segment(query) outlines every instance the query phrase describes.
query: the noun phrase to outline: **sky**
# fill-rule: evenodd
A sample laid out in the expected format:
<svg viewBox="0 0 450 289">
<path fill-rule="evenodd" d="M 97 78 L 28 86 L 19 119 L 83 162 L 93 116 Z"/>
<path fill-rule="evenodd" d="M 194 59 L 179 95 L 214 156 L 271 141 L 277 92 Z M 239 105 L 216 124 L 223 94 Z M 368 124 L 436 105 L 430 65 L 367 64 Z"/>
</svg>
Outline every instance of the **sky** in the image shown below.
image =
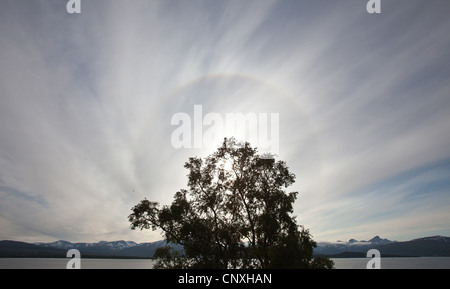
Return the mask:
<svg viewBox="0 0 450 289">
<path fill-rule="evenodd" d="M 194 127 L 205 133 L 208 127 L 205 116 L 209 114 L 226 120 L 226 114 L 250 114 L 258 117 L 258 128 L 277 115 L 279 122 L 269 135 L 275 136 L 278 144 L 275 158 L 285 161 L 297 181 L 286 190 L 300 192 L 293 208 L 298 223 L 309 229 L 315 241 L 367 240 L 375 236 L 401 241 L 432 235 L 450 236 L 450 33 L 450 2 L 434 0 L 381 0 L 381 14 L 368 14 L 365 0 L 295 0 L 197 1 L 109 0 L 81 1 L 81 14 L 67 14 L 65 0 L 0 0 L 0 239 L 34 242 L 49 242 L 62 239 L 74 242 L 91 242 L 121 240 L 149 242 L 163 239 L 159 231 L 132 231 L 127 219 L 132 207 L 145 198 L 168 206 L 177 190 L 187 188 L 187 171 L 183 166 L 190 156 L 207 156 L 215 150 L 200 139 L 200 147 L 176 147 L 171 139 L 179 126 L 172 124 L 174 114 L 188 115 Z M 219 137 L 236 131 L 216 129 Z M 190 137 L 193 145 L 197 136 L 192 129 Z M 264 146 L 259 138 L 253 146 Z"/>
</svg>

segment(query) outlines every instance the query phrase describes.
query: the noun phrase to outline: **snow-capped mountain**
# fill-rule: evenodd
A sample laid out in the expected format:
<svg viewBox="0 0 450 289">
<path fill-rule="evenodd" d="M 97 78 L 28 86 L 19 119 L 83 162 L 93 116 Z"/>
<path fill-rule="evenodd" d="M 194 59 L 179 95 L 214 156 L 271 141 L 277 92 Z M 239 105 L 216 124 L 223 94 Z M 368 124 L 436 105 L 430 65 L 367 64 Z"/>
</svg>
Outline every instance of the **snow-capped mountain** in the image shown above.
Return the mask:
<svg viewBox="0 0 450 289">
<path fill-rule="evenodd" d="M 103 241 L 95 243 L 73 243 L 61 240 L 49 243 L 35 243 L 33 244 L 15 241 L 5 240 L 0 242 L 0 257 L 41 257 L 66 258 L 66 254 L 69 249 L 78 249 L 82 257 L 101 258 L 123 257 L 130 258 L 151 258 L 157 249 L 167 244 L 164 240 L 148 243 L 137 243 L 130 241 L 113 241 L 111 242 Z M 381 237 L 377 236 L 367 241 L 351 239 L 346 242 L 341 241 L 331 242 L 318 242 L 314 252 L 316 254 L 322 254 L 337 257 L 364 257 L 369 249 L 377 249 L 381 252 L 381 256 L 445 256 L 450 257 L 450 237 L 438 236 L 433 236 L 415 239 L 408 241 L 398 242 L 380 238 Z M 176 250 L 182 251 L 183 247 L 180 245 L 169 244 L 172 247 Z"/>
<path fill-rule="evenodd" d="M 142 257 L 151 258 L 155 251 L 160 247 L 168 245 L 164 240 L 147 243 L 138 243 L 131 241 L 126 241 L 122 240 L 118 241 L 102 241 L 94 243 L 73 243 L 62 240 L 48 243 L 36 243 L 32 244 L 40 247 L 64 250 L 75 249 L 79 250 L 82 255 L 108 256 L 114 256 L 121 257 L 119 256 L 134 257 Z M 171 244 L 169 245 L 178 250 L 182 250 L 181 246 Z"/>
<path fill-rule="evenodd" d="M 314 252 L 316 254 L 321 254 L 339 257 L 365 257 L 365 255 L 369 249 L 378 249 L 382 256 L 450 256 L 450 237 L 440 236 L 433 236 L 420 238 L 407 241 L 398 242 L 380 238 L 379 235 L 367 241 L 359 241 L 351 239 L 347 242 L 338 241 L 336 242 L 318 242 Z"/>
<path fill-rule="evenodd" d="M 359 241 L 351 238 L 348 242 L 339 241 L 335 242 L 317 242 L 317 246 L 314 251 L 317 254 L 333 255 L 345 252 L 367 252 L 368 249 L 373 248 L 377 246 L 389 244 L 395 242 L 387 239 L 383 239 L 378 236 L 376 236 L 371 239 L 367 241 L 363 240 Z"/>
<path fill-rule="evenodd" d="M 431 237 L 426 237 L 410 240 L 413 241 L 434 241 L 439 242 L 450 243 L 450 239 L 449 237 L 439 236 L 429 236 Z"/>
<path fill-rule="evenodd" d="M 73 243 L 62 240 L 57 241 L 49 243 L 34 243 L 37 245 L 44 247 L 51 247 L 61 249 L 74 249 L 93 248 L 97 248 L 102 247 L 109 248 L 115 250 L 120 250 L 133 247 L 139 245 L 132 241 L 124 241 L 124 240 L 108 242 L 109 241 L 102 241 L 95 243 Z"/>
</svg>

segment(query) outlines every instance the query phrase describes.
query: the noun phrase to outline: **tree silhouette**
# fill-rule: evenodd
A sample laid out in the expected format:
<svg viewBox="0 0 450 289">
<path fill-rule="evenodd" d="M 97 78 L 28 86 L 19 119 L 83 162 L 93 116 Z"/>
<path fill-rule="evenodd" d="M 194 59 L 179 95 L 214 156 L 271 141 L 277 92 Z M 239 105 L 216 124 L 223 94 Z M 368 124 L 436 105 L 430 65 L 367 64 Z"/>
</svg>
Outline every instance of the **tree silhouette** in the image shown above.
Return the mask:
<svg viewBox="0 0 450 289">
<path fill-rule="evenodd" d="M 295 182 L 295 177 L 288 169 L 285 162 L 263 157 L 257 154 L 256 148 L 252 148 L 249 143 L 237 143 L 235 138 L 225 140 L 217 151 L 205 158 L 191 157 L 184 167 L 189 170 L 188 179 L 188 190 L 184 189 L 177 192 L 171 205 L 159 208 L 159 204 L 145 199 L 133 208 L 129 218 L 132 229 L 161 229 L 167 242 L 184 245 L 184 254 L 177 253 L 169 247 L 160 248 L 154 255 L 159 258 L 156 268 L 333 268 L 333 262 L 327 258 L 313 259 L 313 249 L 316 245 L 309 232 L 302 226 L 297 225 L 293 212 L 293 206 L 298 192 L 285 192 L 286 188 Z"/>
</svg>

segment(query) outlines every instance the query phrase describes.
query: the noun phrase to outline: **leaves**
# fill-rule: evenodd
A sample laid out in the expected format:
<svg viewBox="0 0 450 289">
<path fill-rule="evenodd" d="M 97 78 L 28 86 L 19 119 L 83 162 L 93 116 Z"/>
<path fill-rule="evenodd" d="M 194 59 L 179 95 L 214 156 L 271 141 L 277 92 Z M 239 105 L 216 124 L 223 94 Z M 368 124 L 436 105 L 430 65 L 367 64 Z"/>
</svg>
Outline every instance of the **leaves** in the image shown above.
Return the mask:
<svg viewBox="0 0 450 289">
<path fill-rule="evenodd" d="M 256 149 L 251 147 L 249 143 L 237 143 L 233 137 L 224 141 L 217 151 L 204 159 L 192 157 L 183 165 L 188 171 L 188 189 L 177 192 L 171 205 L 159 209 L 157 203 L 144 200 L 132 209 L 133 213 L 129 217 L 132 228 L 153 229 L 160 228 L 168 242 L 184 245 L 184 258 L 190 262 L 172 262 L 174 254 L 167 250 L 159 252 L 156 256 L 166 260 L 160 262 L 160 267 L 179 267 L 181 263 L 190 268 L 306 268 L 311 267 L 313 248 L 315 244 L 307 230 L 300 230 L 293 215 L 293 204 L 297 197 L 297 192 L 285 192 L 286 188 L 294 183 L 295 175 L 289 172 L 285 162 L 259 156 Z M 315 267 L 328 263 L 318 260 L 314 262 Z"/>
</svg>

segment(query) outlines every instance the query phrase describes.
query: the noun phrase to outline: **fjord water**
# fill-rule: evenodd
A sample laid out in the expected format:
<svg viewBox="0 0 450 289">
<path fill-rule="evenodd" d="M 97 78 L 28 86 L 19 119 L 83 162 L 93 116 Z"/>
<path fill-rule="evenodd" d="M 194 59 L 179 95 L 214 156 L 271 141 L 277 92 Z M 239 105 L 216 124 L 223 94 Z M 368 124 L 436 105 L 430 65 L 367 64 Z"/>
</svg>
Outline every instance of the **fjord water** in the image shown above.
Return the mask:
<svg viewBox="0 0 450 289">
<path fill-rule="evenodd" d="M 383 269 L 450 269 L 450 257 L 394 257 L 392 258 L 386 257 L 380 259 L 380 268 Z M 335 266 L 336 269 L 366 269 L 367 264 L 370 258 L 334 258 Z"/>
<path fill-rule="evenodd" d="M 0 258 L 0 269 L 65 269 L 70 259 L 58 258 Z M 154 260 L 144 259 L 81 259 L 81 269 L 153 269 Z"/>
<path fill-rule="evenodd" d="M 381 258 L 381 269 L 450 269 L 450 257 L 406 257 L 404 258 Z M 45 258 L 0 258 L 0 269 L 65 269 L 69 259 Z M 81 269 L 152 269 L 154 261 L 146 259 L 81 259 Z M 335 258 L 334 260 L 336 269 L 365 269 L 369 258 Z"/>
</svg>

